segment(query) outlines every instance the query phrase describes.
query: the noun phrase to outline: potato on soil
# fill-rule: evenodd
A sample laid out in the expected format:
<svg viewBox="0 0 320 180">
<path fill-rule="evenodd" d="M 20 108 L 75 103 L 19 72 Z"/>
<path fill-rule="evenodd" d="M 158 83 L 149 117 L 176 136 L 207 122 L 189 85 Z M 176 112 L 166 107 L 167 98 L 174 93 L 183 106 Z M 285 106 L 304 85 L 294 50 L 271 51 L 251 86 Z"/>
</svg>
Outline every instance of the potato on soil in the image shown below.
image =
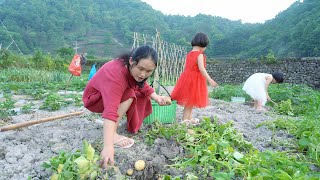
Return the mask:
<svg viewBox="0 0 320 180">
<path fill-rule="evenodd" d="M 133 173 L 133 169 L 128 169 L 127 171 L 127 175 L 131 176 Z"/>
<path fill-rule="evenodd" d="M 141 160 L 139 160 L 135 162 L 135 166 L 134 164 L 136 170 L 138 171 L 142 171 L 145 167 L 145 161 Z"/>
</svg>

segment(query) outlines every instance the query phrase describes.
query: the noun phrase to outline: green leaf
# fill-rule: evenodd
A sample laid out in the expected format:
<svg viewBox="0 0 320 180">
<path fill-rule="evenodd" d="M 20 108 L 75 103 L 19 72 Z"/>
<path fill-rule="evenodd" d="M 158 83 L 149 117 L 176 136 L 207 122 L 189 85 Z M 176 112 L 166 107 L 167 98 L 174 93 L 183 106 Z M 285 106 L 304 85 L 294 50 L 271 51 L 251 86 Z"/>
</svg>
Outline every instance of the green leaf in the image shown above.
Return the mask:
<svg viewBox="0 0 320 180">
<path fill-rule="evenodd" d="M 44 162 L 41 166 L 46 169 L 50 168 L 51 166 L 52 165 L 46 162 Z"/>
<path fill-rule="evenodd" d="M 289 176 L 291 175 L 288 175 L 285 171 L 281 170 L 278 170 L 276 171 L 274 177 L 275 175 L 276 179 L 287 180 L 291 180 L 293 179 Z"/>
<path fill-rule="evenodd" d="M 50 180 L 58 180 L 59 175 L 57 174 L 53 174 L 50 178 Z"/>
<path fill-rule="evenodd" d="M 312 132 L 308 131 L 304 131 L 302 134 L 303 136 L 307 138 L 311 136 L 312 136 Z"/>
<path fill-rule="evenodd" d="M 304 147 L 308 146 L 311 142 L 309 138 L 303 138 L 301 139 L 300 139 L 298 143 L 299 143 L 300 146 Z"/>
<path fill-rule="evenodd" d="M 208 150 L 214 153 L 216 153 L 217 149 L 217 145 L 214 143 L 212 143 L 208 148 Z"/>
<path fill-rule="evenodd" d="M 196 176 L 192 173 L 188 173 L 187 172 L 186 177 L 187 175 L 186 180 L 198 180 L 198 177 Z"/>
<path fill-rule="evenodd" d="M 57 172 L 60 174 L 61 173 L 64 166 L 63 164 L 59 164 L 58 169 L 57 167 Z"/>
<path fill-rule="evenodd" d="M 63 178 L 60 179 L 72 180 L 70 179 L 75 179 L 74 176 L 74 172 L 73 171 L 71 172 L 67 171 L 63 171 L 61 175 Z"/>
<path fill-rule="evenodd" d="M 191 137 L 188 138 L 189 143 L 190 142 L 194 142 L 195 140 L 195 138 L 191 136 Z"/>
<path fill-rule="evenodd" d="M 170 175 L 165 175 L 163 178 L 163 180 L 171 180 L 172 179 Z"/>
<path fill-rule="evenodd" d="M 79 168 L 80 172 L 82 170 L 88 169 L 86 168 L 89 168 L 90 163 L 85 157 L 81 156 L 75 160 L 75 162 Z"/>
<path fill-rule="evenodd" d="M 202 156 L 199 161 L 202 163 L 206 161 L 208 161 L 206 160 L 210 157 L 208 156 Z"/>
<path fill-rule="evenodd" d="M 95 179 L 97 176 L 98 175 L 97 171 L 93 171 L 90 175 L 90 179 Z"/>
<path fill-rule="evenodd" d="M 231 179 L 232 177 L 232 173 L 228 173 L 221 172 L 217 173 L 214 173 L 212 174 L 215 179 L 218 180 L 222 180 Z"/>
<path fill-rule="evenodd" d="M 86 150 L 86 155 L 88 160 L 93 160 L 94 155 L 95 151 L 92 147 L 91 144 L 89 144 Z"/>
<path fill-rule="evenodd" d="M 271 178 L 272 177 L 271 172 L 271 171 L 265 168 L 259 167 L 261 168 L 258 168 L 260 172 L 258 175 L 260 175 L 264 177 L 270 177 Z"/>
<path fill-rule="evenodd" d="M 236 160 L 241 161 L 244 156 L 244 155 L 236 151 L 233 153 L 233 156 Z"/>
</svg>

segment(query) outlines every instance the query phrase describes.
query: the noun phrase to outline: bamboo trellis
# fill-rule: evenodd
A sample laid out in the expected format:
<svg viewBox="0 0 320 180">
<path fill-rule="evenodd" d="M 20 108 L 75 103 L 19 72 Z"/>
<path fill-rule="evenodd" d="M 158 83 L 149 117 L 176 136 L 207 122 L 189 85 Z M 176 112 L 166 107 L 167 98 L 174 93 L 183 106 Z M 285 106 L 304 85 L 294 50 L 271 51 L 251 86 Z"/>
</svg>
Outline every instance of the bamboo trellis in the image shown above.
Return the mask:
<svg viewBox="0 0 320 180">
<path fill-rule="evenodd" d="M 132 48 L 136 48 L 142 45 L 149 45 L 153 47 L 158 53 L 158 58 L 157 67 L 153 75 L 153 79 L 160 82 L 164 85 L 174 85 L 184 69 L 185 63 L 185 58 L 187 51 L 181 46 L 161 40 L 159 31 L 156 34 L 156 36 L 148 36 L 144 34 L 140 34 L 135 32 L 133 38 L 133 43 Z"/>
</svg>

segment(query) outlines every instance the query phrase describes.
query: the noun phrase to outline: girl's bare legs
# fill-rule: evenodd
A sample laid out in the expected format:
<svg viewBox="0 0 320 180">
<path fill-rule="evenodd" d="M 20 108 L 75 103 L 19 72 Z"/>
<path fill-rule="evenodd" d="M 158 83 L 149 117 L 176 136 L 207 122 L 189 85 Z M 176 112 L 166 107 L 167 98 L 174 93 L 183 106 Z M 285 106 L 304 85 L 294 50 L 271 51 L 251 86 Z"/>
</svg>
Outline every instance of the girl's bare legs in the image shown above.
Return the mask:
<svg viewBox="0 0 320 180">
<path fill-rule="evenodd" d="M 190 120 L 192 116 L 192 109 L 194 108 L 190 107 L 186 107 L 185 105 L 183 112 L 183 120 Z"/>
<path fill-rule="evenodd" d="M 259 111 L 266 111 L 266 109 L 262 106 L 262 102 L 260 101 L 255 101 L 256 103 L 256 109 Z"/>
<path fill-rule="evenodd" d="M 195 118 L 192 118 L 192 113 L 193 107 L 186 107 L 185 105 L 183 112 L 183 122 L 184 120 L 186 124 L 187 123 L 198 124 L 199 122 L 199 120 Z"/>
<path fill-rule="evenodd" d="M 120 104 L 119 108 L 117 112 L 119 116 L 116 123 L 117 124 L 116 127 L 117 127 L 114 132 L 114 143 L 116 143 L 120 146 L 125 146 L 131 144 L 129 143 L 133 143 L 129 140 L 131 139 L 129 139 L 121 141 L 119 141 L 126 137 L 123 136 L 118 134 L 117 131 L 118 126 L 119 128 L 119 123 L 122 118 L 126 112 L 127 112 L 131 105 L 133 101 L 133 98 L 129 98 L 129 99 L 121 103 Z M 120 143 L 117 143 L 118 142 Z"/>
<path fill-rule="evenodd" d="M 258 101 L 256 100 L 254 100 L 254 106 L 253 106 L 256 110 L 257 108 Z"/>
</svg>

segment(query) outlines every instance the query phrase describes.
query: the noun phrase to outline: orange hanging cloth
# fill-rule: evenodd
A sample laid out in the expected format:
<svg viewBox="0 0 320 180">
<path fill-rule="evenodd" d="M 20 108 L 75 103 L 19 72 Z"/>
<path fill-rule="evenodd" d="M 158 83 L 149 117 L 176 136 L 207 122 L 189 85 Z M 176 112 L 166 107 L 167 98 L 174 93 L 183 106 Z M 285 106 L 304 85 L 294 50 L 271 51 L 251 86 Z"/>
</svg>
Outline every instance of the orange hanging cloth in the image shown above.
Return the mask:
<svg viewBox="0 0 320 180">
<path fill-rule="evenodd" d="M 82 69 L 81 66 L 81 58 L 80 58 L 81 56 L 77 54 L 75 54 L 68 68 L 69 72 L 73 75 L 76 76 L 80 76 L 81 74 Z"/>
</svg>

